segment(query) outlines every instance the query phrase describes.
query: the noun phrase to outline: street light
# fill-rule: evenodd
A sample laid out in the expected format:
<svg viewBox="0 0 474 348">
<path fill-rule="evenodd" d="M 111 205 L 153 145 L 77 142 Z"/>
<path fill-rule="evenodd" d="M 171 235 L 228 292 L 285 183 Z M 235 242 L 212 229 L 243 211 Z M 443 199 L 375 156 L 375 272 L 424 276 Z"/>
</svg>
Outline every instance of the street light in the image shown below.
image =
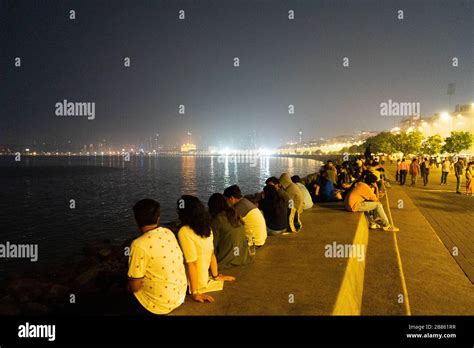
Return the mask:
<svg viewBox="0 0 474 348">
<path fill-rule="evenodd" d="M 444 113 L 441 113 L 441 119 L 447 121 L 449 120 L 450 122 L 450 134 L 453 130 L 453 121 L 452 123 L 453 118 L 446 112 L 442 112 Z"/>
</svg>

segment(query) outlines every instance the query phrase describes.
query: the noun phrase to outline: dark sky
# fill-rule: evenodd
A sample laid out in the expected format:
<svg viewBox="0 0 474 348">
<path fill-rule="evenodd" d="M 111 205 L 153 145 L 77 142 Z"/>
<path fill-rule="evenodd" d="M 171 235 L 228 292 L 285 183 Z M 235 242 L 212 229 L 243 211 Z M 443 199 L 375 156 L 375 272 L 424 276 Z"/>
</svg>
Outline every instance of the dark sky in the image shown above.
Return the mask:
<svg viewBox="0 0 474 348">
<path fill-rule="evenodd" d="M 0 144 L 72 139 L 73 143 L 96 142 L 104 137 L 110 143 L 135 143 L 158 132 L 162 143 L 171 144 L 185 140 L 186 131 L 191 131 L 195 140 L 200 146 L 236 143 L 253 129 L 257 130 L 260 145 L 273 146 L 295 139 L 298 129 L 302 128 L 306 139 L 348 134 L 360 129 L 379 130 L 394 127 L 400 118 L 380 116 L 380 103 L 389 100 L 420 102 L 422 116 L 448 109 L 447 84 L 456 82 L 456 92 L 450 104 L 474 102 L 474 1 L 463 0 L 355 1 L 326 0 L 286 1 L 269 0 L 239 1 L 222 0 L 164 1 L 139 0 L 121 1 L 0 1 L 0 111 L 1 115 Z M 96 102 L 96 118 L 92 121 L 82 118 L 55 117 L 55 103 L 62 100 Z M 186 10 L 186 20 L 178 21 L 178 9 Z M 22 57 L 22 68 L 14 68 L 14 57 Z M 123 57 L 131 57 L 131 68 L 123 67 Z M 350 57 L 350 68 L 342 67 L 342 57 Z M 459 68 L 451 67 L 451 57 L 459 57 Z M 186 115 L 178 115 L 178 104 L 186 105 Z M 288 9 L 295 10 L 295 20 L 288 21 Z M 233 57 L 240 57 L 240 68 L 233 68 Z M 288 115 L 288 104 L 295 104 L 295 115 Z M 76 10 L 76 20 L 69 20 L 69 9 Z M 397 20 L 398 9 L 404 10 L 405 20 Z"/>
</svg>

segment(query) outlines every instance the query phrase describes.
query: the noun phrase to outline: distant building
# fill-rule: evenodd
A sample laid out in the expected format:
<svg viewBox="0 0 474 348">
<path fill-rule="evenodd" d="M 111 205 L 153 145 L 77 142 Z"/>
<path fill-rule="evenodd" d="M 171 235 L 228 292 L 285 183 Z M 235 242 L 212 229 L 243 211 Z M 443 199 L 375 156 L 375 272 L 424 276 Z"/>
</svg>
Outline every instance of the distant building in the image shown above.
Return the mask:
<svg viewBox="0 0 474 348">
<path fill-rule="evenodd" d="M 191 153 L 196 152 L 197 147 L 196 146 L 195 144 L 186 143 L 186 144 L 181 145 L 181 147 L 180 149 L 182 153 Z"/>
</svg>

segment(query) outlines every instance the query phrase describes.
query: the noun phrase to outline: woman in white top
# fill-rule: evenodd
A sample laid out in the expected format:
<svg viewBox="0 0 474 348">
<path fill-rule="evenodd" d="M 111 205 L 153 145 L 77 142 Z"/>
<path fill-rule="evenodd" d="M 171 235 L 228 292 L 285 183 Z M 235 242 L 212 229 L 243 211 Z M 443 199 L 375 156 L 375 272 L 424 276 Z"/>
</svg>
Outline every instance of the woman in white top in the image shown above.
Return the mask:
<svg viewBox="0 0 474 348">
<path fill-rule="evenodd" d="M 208 301 L 213 302 L 213 298 L 205 293 L 207 292 L 221 290 L 223 286 L 223 281 L 232 281 L 236 279 L 231 276 L 225 276 L 218 273 L 218 266 L 214 251 L 212 230 L 210 226 L 211 218 L 205 207 L 197 197 L 188 195 L 184 195 L 177 201 L 177 210 L 182 226 L 178 233 L 179 242 L 184 255 L 187 271 L 189 287 L 193 300 L 200 302 Z M 212 279 L 209 279 L 209 268 L 211 272 Z"/>
</svg>

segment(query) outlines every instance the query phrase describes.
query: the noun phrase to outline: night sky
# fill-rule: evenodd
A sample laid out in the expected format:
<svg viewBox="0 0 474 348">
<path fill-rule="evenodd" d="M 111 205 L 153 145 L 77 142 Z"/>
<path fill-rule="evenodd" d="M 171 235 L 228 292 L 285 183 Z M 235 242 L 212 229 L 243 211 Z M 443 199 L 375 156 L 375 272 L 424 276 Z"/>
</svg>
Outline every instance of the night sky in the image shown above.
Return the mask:
<svg viewBox="0 0 474 348">
<path fill-rule="evenodd" d="M 186 132 L 191 131 L 198 146 L 238 144 L 251 130 L 256 130 L 260 146 L 276 146 L 296 138 L 298 130 L 303 129 L 305 140 L 351 133 L 357 130 L 380 130 L 394 127 L 401 118 L 380 116 L 380 103 L 389 100 L 420 102 L 422 116 L 448 109 L 447 84 L 454 81 L 457 88 L 450 105 L 472 103 L 474 98 L 474 1 L 447 0 L 443 1 L 340 1 L 336 0 L 278 1 L 274 0 L 258 1 L 195 0 L 191 1 L 8 1 L 0 0 L 0 110 L 1 114 L 0 145 L 71 140 L 74 144 L 95 143 L 102 139 L 111 144 L 136 143 L 159 132 L 161 144 L 172 145 L 186 140 Z M 96 119 L 55 116 L 55 103 L 65 100 L 96 103 Z M 288 115 L 288 104 L 295 104 L 295 115 Z M 180 103 L 186 106 L 186 115 L 177 113 Z M 21 69 L 14 66 L 14 57 L 21 57 Z M 124 67 L 124 57 L 131 57 L 131 68 Z M 459 67 L 452 68 L 452 57 L 459 57 Z M 178 20 L 179 9 L 185 10 L 185 21 Z M 350 59 L 350 67 L 342 67 L 343 56 Z M 295 10 L 295 20 L 288 20 L 288 10 Z M 240 58 L 240 68 L 233 67 L 233 57 Z M 70 9 L 76 10 L 76 20 L 69 20 Z M 404 20 L 397 20 L 398 9 L 404 10 Z"/>
</svg>

